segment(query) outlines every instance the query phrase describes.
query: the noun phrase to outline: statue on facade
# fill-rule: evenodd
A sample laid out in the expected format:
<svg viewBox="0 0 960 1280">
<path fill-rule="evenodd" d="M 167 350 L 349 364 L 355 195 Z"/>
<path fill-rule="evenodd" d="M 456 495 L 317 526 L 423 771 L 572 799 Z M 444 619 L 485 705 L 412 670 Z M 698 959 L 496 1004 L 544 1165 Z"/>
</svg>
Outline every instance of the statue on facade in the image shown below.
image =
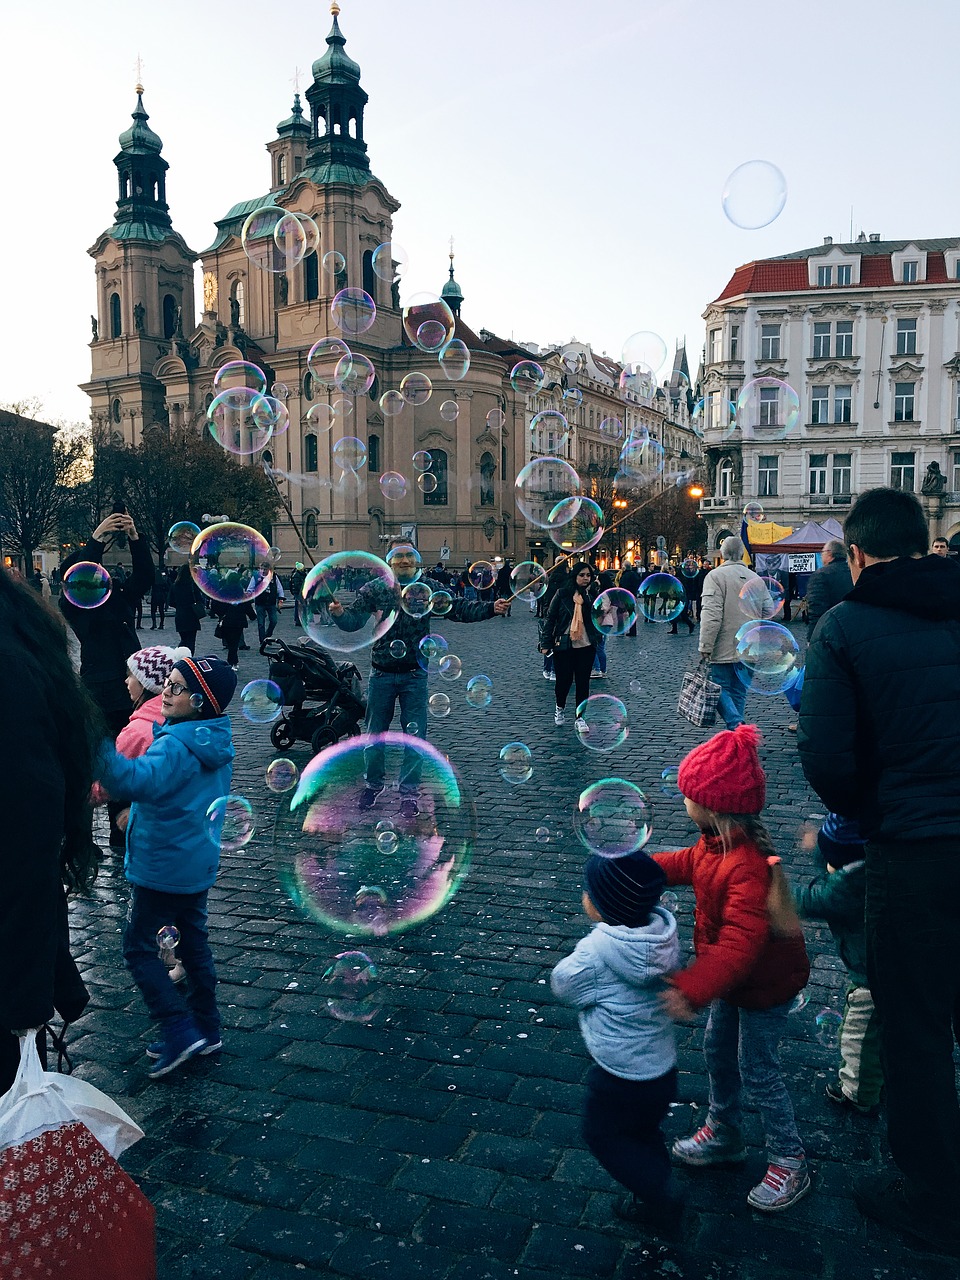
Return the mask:
<svg viewBox="0 0 960 1280">
<path fill-rule="evenodd" d="M 230 297 L 229 301 L 230 313 L 230 322 L 232 328 L 240 328 L 240 307 L 239 300 L 235 297 Z"/>
<path fill-rule="evenodd" d="M 284 274 L 280 274 L 278 282 L 280 305 L 287 305 L 288 300 L 289 284 L 288 277 Z"/>
<path fill-rule="evenodd" d="M 135 305 L 133 310 L 135 330 L 138 334 L 144 332 L 145 322 L 145 309 L 142 302 L 138 301 Z"/>
<path fill-rule="evenodd" d="M 99 340 L 98 321 L 96 316 L 92 315 L 90 317 L 92 336 L 92 341 L 96 342 Z"/>
<path fill-rule="evenodd" d="M 941 471 L 938 462 L 932 461 L 928 466 L 921 487 L 921 494 L 927 496 L 937 496 L 945 492 L 947 484 L 947 478 Z"/>
</svg>

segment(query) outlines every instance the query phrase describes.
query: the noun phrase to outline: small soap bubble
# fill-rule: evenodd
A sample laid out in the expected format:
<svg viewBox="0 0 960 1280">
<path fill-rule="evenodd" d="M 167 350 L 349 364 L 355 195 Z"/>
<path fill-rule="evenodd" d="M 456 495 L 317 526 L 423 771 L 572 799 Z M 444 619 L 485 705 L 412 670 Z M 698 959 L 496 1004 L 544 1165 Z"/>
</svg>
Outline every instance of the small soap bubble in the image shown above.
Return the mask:
<svg viewBox="0 0 960 1280">
<path fill-rule="evenodd" d="M 281 794 L 290 790 L 296 785 L 299 778 L 299 771 L 295 763 L 287 758 L 277 758 L 270 762 L 266 770 L 266 783 L 268 788 L 275 793 Z"/>
<path fill-rule="evenodd" d="M 314 379 L 321 387 L 330 388 L 335 387 L 337 370 L 343 358 L 351 356 L 350 348 L 342 339 L 327 337 L 319 340 L 310 348 L 307 357 L 308 368 Z"/>
<path fill-rule="evenodd" d="M 393 389 L 386 392 L 380 397 L 379 404 L 382 411 L 385 417 L 394 417 L 400 414 L 407 403 L 400 391 Z"/>
<path fill-rule="evenodd" d="M 598 594 L 592 606 L 593 623 L 604 636 L 622 636 L 635 625 L 638 615 L 638 600 L 632 593 L 624 588 L 611 588 Z"/>
<path fill-rule="evenodd" d="M 582 554 L 598 544 L 605 534 L 604 513 L 598 503 L 586 496 L 563 500 L 551 511 L 548 532 L 551 542 L 559 549 L 571 555 Z M 575 506 L 575 513 L 571 519 L 568 514 L 571 504 Z"/>
<path fill-rule="evenodd" d="M 417 487 L 422 493 L 429 494 L 435 492 L 438 486 L 438 479 L 436 475 L 431 472 L 423 472 L 417 475 L 416 481 Z"/>
<path fill-rule="evenodd" d="M 371 361 L 365 356 L 352 352 L 349 356 L 342 357 L 336 368 L 334 380 L 336 388 L 345 395 L 356 396 L 367 394 L 375 381 L 376 371 Z M 278 434 L 275 428 L 274 434 Z"/>
<path fill-rule="evenodd" d="M 213 380 L 213 389 L 215 393 L 240 388 L 247 388 L 262 394 L 267 390 L 267 380 L 261 368 L 253 362 L 241 360 L 226 362 L 217 370 Z"/>
<path fill-rule="evenodd" d="M 321 990 L 329 1013 L 339 1021 L 366 1024 L 370 1023 L 376 1016 L 380 1009 L 378 976 L 375 963 L 362 951 L 349 951 L 338 954 L 331 965 L 323 974 Z"/>
<path fill-rule="evenodd" d="M 346 261 L 344 255 L 335 250 L 329 250 L 322 255 L 321 262 L 322 267 L 325 273 L 330 276 L 337 276 L 344 272 L 346 268 Z"/>
<path fill-rule="evenodd" d="M 679 798 L 681 794 L 678 781 L 679 765 L 669 765 L 662 770 L 660 778 L 660 792 L 669 798 L 674 799 Z"/>
<path fill-rule="evenodd" d="M 545 379 L 545 372 L 542 366 L 533 360 L 522 360 L 513 366 L 510 375 L 511 386 L 518 395 L 527 396 L 533 396 L 542 389 Z"/>
<path fill-rule="evenodd" d="M 681 582 L 670 574 L 664 573 L 651 574 L 642 582 L 638 592 L 638 604 L 642 615 L 647 621 L 672 622 L 679 619 L 685 608 L 685 592 Z"/>
<path fill-rule="evenodd" d="M 305 417 L 306 426 L 319 434 L 323 434 L 331 430 L 335 420 L 335 415 L 331 406 L 325 402 L 318 402 L 310 406 Z"/>
<path fill-rule="evenodd" d="M 542 845 L 546 845 L 550 842 L 551 836 L 550 827 L 542 825 L 537 827 L 534 834 L 537 842 Z"/>
<path fill-rule="evenodd" d="M 167 540 L 171 551 L 184 556 L 189 555 L 194 540 L 201 532 L 199 526 L 189 521 L 179 521 L 171 526 L 167 535 Z"/>
<path fill-rule="evenodd" d="M 817 1015 L 815 1020 L 816 1030 L 816 1038 L 821 1045 L 828 1048 L 836 1048 L 838 1043 L 843 1019 L 840 1013 L 832 1009 L 824 1008 Z"/>
<path fill-rule="evenodd" d="M 164 925 L 157 931 L 157 944 L 160 952 L 173 951 L 180 942 L 180 933 L 178 928 L 173 925 Z"/>
<path fill-rule="evenodd" d="M 800 401 L 798 393 L 790 384 L 774 377 L 759 377 L 747 383 L 736 399 L 735 422 L 728 427 L 728 434 L 738 427 L 743 439 L 783 439 L 796 427 L 800 417 Z"/>
<path fill-rule="evenodd" d="M 395 241 L 387 241 L 377 246 L 372 255 L 372 267 L 374 272 L 378 277 L 391 283 L 397 282 L 406 272 L 408 265 L 408 256 L 406 250 Z"/>
<path fill-rule="evenodd" d="M 555 528 L 561 523 L 563 516 L 572 521 L 578 509 L 581 492 L 581 479 L 572 465 L 556 457 L 534 458 L 517 473 L 515 484 L 515 498 L 518 508 L 530 523 L 541 529 Z M 566 504 L 557 512 L 562 503 Z"/>
<path fill-rule="evenodd" d="M 448 338 L 446 326 L 438 319 L 429 319 L 421 323 L 417 330 L 416 344 L 421 350 L 431 353 L 437 353 L 446 345 Z"/>
<path fill-rule="evenodd" d="M 624 436 L 624 428 L 623 423 L 618 417 L 607 417 L 601 421 L 599 428 L 600 434 L 607 440 L 615 443 L 621 441 Z"/>
<path fill-rule="evenodd" d="M 621 364 L 629 369 L 646 369 L 655 374 L 660 370 L 667 358 L 667 345 L 660 335 L 651 331 L 638 331 L 629 336 L 623 344 L 621 355 Z"/>
<path fill-rule="evenodd" d="M 402 589 L 400 599 L 401 609 L 412 618 L 424 618 L 432 611 L 432 590 L 428 583 L 421 581 L 413 581 Z"/>
<path fill-rule="evenodd" d="M 442 693 L 433 693 L 428 700 L 428 713 L 436 718 L 444 718 L 449 715 L 451 708 L 451 701 L 449 695 Z"/>
<path fill-rule="evenodd" d="M 785 593 L 783 587 L 777 580 L 771 577 L 754 577 L 745 582 L 739 593 L 739 605 L 741 613 L 749 619 L 768 620 L 779 616 L 784 609 Z"/>
<path fill-rule="evenodd" d="M 402 312 L 402 324 L 407 337 L 412 344 L 419 346 L 418 335 L 422 326 L 431 322 L 439 323 L 444 329 L 445 339 L 435 350 L 444 349 L 453 339 L 455 327 L 455 320 L 449 305 L 434 294 L 420 293 L 412 296 Z"/>
<path fill-rule="evenodd" d="M 481 709 L 489 706 L 492 700 L 492 680 L 487 676 L 482 674 L 471 677 L 467 682 L 465 695 L 467 703 L 475 709 Z"/>
<path fill-rule="evenodd" d="M 681 564 L 681 574 L 682 578 L 689 580 L 695 579 L 699 572 L 699 566 L 697 560 L 693 557 L 686 557 Z"/>
<path fill-rule="evenodd" d="M 340 439 L 333 446 L 332 454 L 335 464 L 344 470 L 358 471 L 367 463 L 367 445 L 357 437 L 348 436 Z"/>
<path fill-rule="evenodd" d="M 423 372 L 412 372 L 405 375 L 400 384 L 400 393 L 407 404 L 417 406 L 425 404 L 431 397 L 433 389 L 431 379 Z"/>
<path fill-rule="evenodd" d="M 241 712 L 247 720 L 255 724 L 266 724 L 277 720 L 283 712 L 283 695 L 277 683 L 267 679 L 257 679 L 245 685 L 240 694 Z"/>
<path fill-rule="evenodd" d="M 642 690 L 642 686 L 640 680 L 633 678 L 628 682 L 629 691 L 635 694 L 639 694 Z"/>
<path fill-rule="evenodd" d="M 452 339 L 440 352 L 438 356 L 438 362 L 445 378 L 449 381 L 461 381 L 466 375 L 470 366 L 470 359 L 469 350 L 460 339 Z"/>
<path fill-rule="evenodd" d="M 379 487 L 384 497 L 391 501 L 397 501 L 404 497 L 409 489 L 406 478 L 400 472 L 384 472 L 379 479 Z"/>
<path fill-rule="evenodd" d="M 493 431 L 497 431 L 505 425 L 506 421 L 506 417 L 501 409 L 496 408 L 488 411 L 485 419 L 487 427 Z"/>
<path fill-rule="evenodd" d="M 442 419 L 448 422 L 455 421 L 459 415 L 459 406 L 455 400 L 445 400 L 440 407 L 440 415 Z"/>
<path fill-rule="evenodd" d="M 624 703 L 614 696 L 603 694 L 590 696 L 578 706 L 576 711 L 575 732 L 580 743 L 589 750 L 600 753 L 607 753 L 622 745 L 629 733 L 628 714 Z"/>
<path fill-rule="evenodd" d="M 439 660 L 439 674 L 443 679 L 450 680 L 456 680 L 460 678 L 462 673 L 462 662 L 458 655 L 448 653 Z"/>
<path fill-rule="evenodd" d="M 618 857 L 640 850 L 649 840 L 652 830 L 651 808 L 644 792 L 634 784 L 621 778 L 607 778 L 594 783 L 583 791 L 574 812 L 574 828 L 578 837 L 589 852 L 605 857 Z"/>
<path fill-rule="evenodd" d="M 439 664 L 448 651 L 448 642 L 444 636 L 437 634 L 428 634 L 420 640 L 418 648 L 418 660 L 420 667 L 431 675 L 437 674 L 439 670 Z"/>
<path fill-rule="evenodd" d="M 765 521 L 765 513 L 762 504 L 756 501 L 751 501 L 746 504 L 743 509 L 743 518 L 749 523 L 760 523 Z"/>
<path fill-rule="evenodd" d="M 452 611 L 454 603 L 454 598 L 452 594 L 445 589 L 441 588 L 434 592 L 431 599 L 432 611 L 435 616 L 447 616 Z"/>
<path fill-rule="evenodd" d="M 669 890 L 661 894 L 660 903 L 667 911 L 676 912 L 679 906 L 679 898 L 677 894 Z"/>
<path fill-rule="evenodd" d="M 111 580 L 108 572 L 99 562 L 76 562 L 63 576 L 62 589 L 64 598 L 71 604 L 78 608 L 87 610 L 97 608 L 108 600 L 111 594 Z"/>
<path fill-rule="evenodd" d="M 559 455 L 563 453 L 569 436 L 569 424 L 565 415 L 554 409 L 546 409 L 537 414 L 531 419 L 528 431 L 531 449 L 536 452 Z"/>
<path fill-rule="evenodd" d="M 569 404 L 576 408 L 583 404 L 583 392 L 578 388 L 569 388 L 563 392 L 562 398 L 564 402 Z"/>
<path fill-rule="evenodd" d="M 528 746 L 521 742 L 513 742 L 505 745 L 499 753 L 499 772 L 503 780 L 513 785 L 519 785 L 529 781 L 533 774 L 532 752 Z"/>
<path fill-rule="evenodd" d="M 264 448 L 272 436 L 275 419 L 274 411 L 267 397 L 261 393 L 249 388 L 235 388 L 218 393 L 207 409 L 207 429 L 212 437 L 224 450 L 237 456 L 252 456 Z"/>
<path fill-rule="evenodd" d="M 327 649 L 350 653 L 371 645 L 390 630 L 397 618 L 397 580 L 390 565 L 372 553 L 360 551 L 333 552 L 309 571 L 302 588 L 304 626 L 310 638 Z M 334 601 L 351 610 L 349 628 L 327 625 L 331 619 L 329 607 Z M 338 598 L 342 591 L 344 600 Z"/>
<path fill-rule="evenodd" d="M 421 450 L 414 453 L 412 459 L 412 463 L 415 470 L 419 473 L 426 472 L 432 464 L 432 455 L 427 451 Z"/>
<path fill-rule="evenodd" d="M 206 812 L 205 819 L 207 834 L 212 843 L 222 851 L 233 852 L 246 845 L 253 836 L 255 828 L 251 803 L 245 798 L 238 795 L 227 795 L 219 798 L 211 803 Z"/>
<path fill-rule="evenodd" d="M 737 632 L 738 675 L 753 692 L 771 696 L 782 693 L 796 681 L 802 669 L 802 659 L 798 642 L 786 627 L 771 621 L 750 621 Z"/>
<path fill-rule="evenodd" d="M 721 201 L 724 212 L 729 221 L 742 229 L 758 229 L 767 225 L 776 219 L 784 208 L 787 196 L 786 180 L 781 170 L 770 162 L 758 159 L 746 162 L 737 167 L 727 178 L 721 196 Z"/>
<path fill-rule="evenodd" d="M 399 844 L 399 838 L 395 831 L 391 830 L 386 830 L 379 833 L 376 838 L 376 843 L 380 852 L 388 855 L 392 854 L 396 851 Z"/>
<path fill-rule="evenodd" d="M 524 561 L 514 567 L 511 572 L 510 577 L 512 591 L 518 598 L 528 603 L 533 603 L 546 593 L 549 582 L 547 573 L 541 565 L 533 561 Z"/>
<path fill-rule="evenodd" d="M 245 220 L 241 229 L 241 245 L 249 261 L 262 270 L 273 273 L 284 273 L 296 266 L 302 259 L 306 250 L 307 238 L 297 216 L 276 205 L 265 205 L 251 212 Z"/>
<path fill-rule="evenodd" d="M 470 565 L 468 572 L 468 578 L 472 586 L 478 590 L 488 590 L 494 585 L 497 571 L 491 562 L 484 560 L 477 560 Z"/>
</svg>

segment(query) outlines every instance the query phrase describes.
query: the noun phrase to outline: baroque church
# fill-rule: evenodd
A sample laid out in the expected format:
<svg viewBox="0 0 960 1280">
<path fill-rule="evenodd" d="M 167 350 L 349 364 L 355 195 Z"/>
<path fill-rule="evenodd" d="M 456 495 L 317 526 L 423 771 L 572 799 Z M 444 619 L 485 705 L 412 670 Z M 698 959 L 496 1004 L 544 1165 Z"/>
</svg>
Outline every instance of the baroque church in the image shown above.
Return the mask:
<svg viewBox="0 0 960 1280">
<path fill-rule="evenodd" d="M 229 361 L 248 359 L 263 368 L 268 382 L 287 386 L 290 430 L 271 440 L 263 456 L 238 460 L 242 466 L 267 463 L 283 475 L 277 481 L 298 529 L 281 517 L 269 533 L 287 569 L 306 552 L 312 560 L 346 549 L 381 550 L 388 535 L 403 532 L 415 538 L 426 563 L 527 555 L 527 530 L 513 502 L 513 479 L 525 463 L 525 402 L 509 385 L 510 358 L 492 334 L 476 335 L 459 316 L 463 299 L 451 263 L 442 294 L 456 316 L 456 335 L 470 351 L 470 369 L 462 381 L 448 382 L 435 358 L 412 345 L 403 333 L 399 287 L 375 275 L 373 251 L 392 237 L 392 217 L 400 205 L 371 170 L 364 135 L 365 92 L 360 85 L 360 66 L 346 53 L 335 2 L 326 52 L 314 62 L 304 110 L 299 94 L 267 147 L 269 168 L 262 195 L 236 203 L 218 222 L 211 246 L 197 254 L 173 227 L 167 201 L 167 169 L 160 137 L 150 128 L 139 84 L 136 107 L 115 159 L 119 185 L 115 222 L 88 251 L 96 263 L 97 313 L 92 319 L 92 376 L 86 385 L 95 426 L 135 445 L 146 431 L 204 427 L 218 369 Z M 318 338 L 341 337 L 329 314 L 333 295 L 346 286 L 360 286 L 376 300 L 377 318 L 368 332 L 344 340 L 372 362 L 378 374 L 368 395 L 352 398 L 353 413 L 324 434 L 308 426 L 309 407 L 328 394 L 307 369 L 307 354 Z M 270 204 L 312 216 L 320 230 L 320 248 L 284 273 L 265 272 L 247 258 L 240 233 L 250 212 Z M 431 399 L 385 419 L 378 399 L 411 371 L 427 372 L 435 386 Z M 353 484 L 339 483 L 332 447 L 347 434 L 365 443 L 368 461 Z M 436 487 L 424 493 L 415 485 L 414 452 L 428 450 Z M 405 496 L 389 502 L 380 491 L 379 476 L 396 470 L 408 480 Z M 332 249 L 342 256 L 344 268 L 332 277 L 321 264 Z M 198 259 L 202 270 L 202 315 L 195 315 L 194 276 Z M 440 406 L 454 399 L 460 411 L 452 422 L 440 416 Z"/>
</svg>

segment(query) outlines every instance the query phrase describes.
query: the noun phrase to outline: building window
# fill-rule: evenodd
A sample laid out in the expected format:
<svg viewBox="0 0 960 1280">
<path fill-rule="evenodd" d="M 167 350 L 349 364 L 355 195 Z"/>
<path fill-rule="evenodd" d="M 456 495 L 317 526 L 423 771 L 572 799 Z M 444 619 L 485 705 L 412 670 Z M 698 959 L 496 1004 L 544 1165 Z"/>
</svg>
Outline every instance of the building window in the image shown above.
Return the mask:
<svg viewBox="0 0 960 1280">
<path fill-rule="evenodd" d="M 850 264 L 837 265 L 837 285 L 840 287 L 849 286 L 852 282 L 852 268 Z"/>
<path fill-rule="evenodd" d="M 307 513 L 304 517 L 304 540 L 307 546 L 313 548 L 318 547 L 318 528 L 316 515 L 312 513 Z"/>
<path fill-rule="evenodd" d="M 778 387 L 761 387 L 759 399 L 759 425 L 770 427 L 779 425 L 779 394 Z"/>
<path fill-rule="evenodd" d="M 305 258 L 303 266 L 304 276 L 304 299 L 309 301 L 319 298 L 319 262 L 318 255 L 315 250 Z"/>
<path fill-rule="evenodd" d="M 442 450 L 431 449 L 431 463 L 427 473 L 436 477 L 437 486 L 432 492 L 423 494 L 424 505 L 448 505 L 448 462 L 447 453 Z"/>
<path fill-rule="evenodd" d="M 484 452 L 480 460 L 479 470 L 480 476 L 480 506 L 493 506 L 495 499 L 494 464 L 493 456 L 488 452 Z M 552 488 L 554 483 L 552 470 L 549 474 L 549 482 Z"/>
<path fill-rule="evenodd" d="M 852 455 L 847 453 L 833 454 L 832 481 L 832 492 L 835 497 L 850 497 L 851 490 Z"/>
<path fill-rule="evenodd" d="M 836 325 L 836 344 L 835 353 L 838 358 L 850 358 L 853 354 L 853 321 L 838 321 Z"/>
<path fill-rule="evenodd" d="M 713 429 L 719 427 L 720 397 L 720 391 L 712 391 L 708 393 L 707 402 L 707 429 Z"/>
<path fill-rule="evenodd" d="M 109 302 L 110 316 L 110 326 L 111 338 L 115 339 L 122 336 L 122 327 L 121 304 L 119 293 L 115 293 L 111 294 Z"/>
<path fill-rule="evenodd" d="M 733 486 L 733 467 L 729 460 L 725 460 L 719 467 L 717 472 L 716 491 L 716 497 L 723 499 L 728 499 L 732 496 Z"/>
<path fill-rule="evenodd" d="M 918 260 L 907 260 L 902 263 L 902 283 L 916 283 L 918 279 Z"/>
<path fill-rule="evenodd" d="M 120 424 L 122 416 L 122 406 L 120 398 L 116 398 L 112 401 L 111 410 L 111 416 L 114 424 Z"/>
<path fill-rule="evenodd" d="M 814 386 L 811 391 L 811 423 L 815 425 L 823 424 L 829 422 L 829 386 Z"/>
<path fill-rule="evenodd" d="M 917 318 L 910 319 L 898 319 L 896 333 L 896 352 L 898 356 L 917 354 Z"/>
<path fill-rule="evenodd" d="M 954 451 L 952 457 L 952 484 L 951 488 L 954 493 L 960 492 L 960 451 Z"/>
<path fill-rule="evenodd" d="M 830 353 L 831 324 L 827 322 L 816 322 L 814 326 L 813 347 L 813 358 L 818 359 L 828 358 Z"/>
<path fill-rule="evenodd" d="M 709 363 L 719 363 L 722 359 L 722 329 L 718 328 L 713 328 L 709 334 Z"/>
<path fill-rule="evenodd" d="M 231 307 L 231 324 L 233 321 L 233 314 L 236 314 L 236 327 L 243 328 L 245 324 L 245 297 L 244 284 L 242 280 L 236 280 L 231 289 L 231 300 L 236 305 Z"/>
<path fill-rule="evenodd" d="M 277 186 L 285 185 L 287 181 L 287 156 L 281 153 L 277 158 Z"/>
<path fill-rule="evenodd" d="M 851 423 L 852 405 L 852 387 L 848 385 L 839 385 L 834 388 L 834 424 Z"/>
<path fill-rule="evenodd" d="M 177 305 L 176 298 L 170 294 L 166 294 L 163 300 L 163 330 L 165 339 L 171 339 L 174 335 L 176 329 L 177 317 Z"/>
<path fill-rule="evenodd" d="M 371 471 L 380 471 L 380 439 L 378 435 L 373 434 L 368 437 L 368 466 Z"/>
<path fill-rule="evenodd" d="M 739 353 L 739 335 L 740 325 L 732 325 L 730 331 L 730 359 L 733 361 L 738 359 Z"/>
<path fill-rule="evenodd" d="M 779 460 L 778 456 L 765 456 L 761 455 L 758 460 L 758 497 L 776 497 L 778 493 L 778 480 Z"/>
<path fill-rule="evenodd" d="M 817 287 L 828 287 L 832 285 L 833 281 L 833 266 L 820 266 L 817 270 Z"/>
<path fill-rule="evenodd" d="M 914 491 L 915 464 L 915 454 L 911 452 L 893 452 L 891 458 L 891 488 L 910 492 Z"/>
<path fill-rule="evenodd" d="M 777 324 L 763 324 L 761 328 L 761 347 L 760 356 L 761 360 L 780 360 L 780 352 L 781 326 Z"/>
<path fill-rule="evenodd" d="M 362 289 L 376 301 L 376 276 L 373 266 L 373 250 L 365 250 L 362 256 Z"/>
<path fill-rule="evenodd" d="M 317 438 L 314 434 L 309 434 L 304 437 L 304 469 L 309 472 L 318 470 L 318 443 Z"/>
<path fill-rule="evenodd" d="M 810 455 L 809 466 L 809 492 L 811 496 L 826 495 L 827 471 L 827 455 L 823 454 Z"/>
<path fill-rule="evenodd" d="M 914 422 L 915 400 L 915 382 L 897 382 L 895 386 L 894 409 L 894 422 Z"/>
</svg>

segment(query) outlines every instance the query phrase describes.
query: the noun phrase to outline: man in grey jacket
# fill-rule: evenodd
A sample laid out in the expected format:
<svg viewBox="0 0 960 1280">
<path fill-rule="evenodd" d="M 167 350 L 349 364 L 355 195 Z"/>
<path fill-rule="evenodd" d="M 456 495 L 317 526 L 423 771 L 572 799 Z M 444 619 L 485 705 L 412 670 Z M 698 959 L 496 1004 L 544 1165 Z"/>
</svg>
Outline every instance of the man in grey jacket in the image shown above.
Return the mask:
<svg viewBox="0 0 960 1280">
<path fill-rule="evenodd" d="M 709 572 L 704 580 L 701 603 L 699 650 L 702 657 L 710 662 L 710 678 L 721 687 L 718 709 L 727 729 L 732 730 L 745 721 L 745 706 L 749 683 L 749 671 L 739 660 L 737 649 L 737 632 L 747 619 L 740 602 L 740 593 L 745 583 L 758 576 L 743 562 L 744 545 L 740 538 L 731 536 L 724 539 L 720 546 L 721 564 Z"/>
<path fill-rule="evenodd" d="M 822 567 L 812 575 L 806 593 L 808 632 L 811 636 L 821 616 L 838 603 L 852 590 L 853 584 L 844 544 L 837 539 L 825 544 L 821 553 Z"/>
</svg>

